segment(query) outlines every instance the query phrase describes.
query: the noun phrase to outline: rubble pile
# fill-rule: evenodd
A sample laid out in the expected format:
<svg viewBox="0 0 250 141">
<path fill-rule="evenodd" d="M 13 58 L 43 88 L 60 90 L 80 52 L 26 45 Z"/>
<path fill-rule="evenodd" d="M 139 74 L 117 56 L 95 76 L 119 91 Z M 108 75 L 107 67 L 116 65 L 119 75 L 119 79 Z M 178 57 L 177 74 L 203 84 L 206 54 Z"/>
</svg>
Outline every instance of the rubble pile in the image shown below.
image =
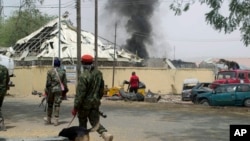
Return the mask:
<svg viewBox="0 0 250 141">
<path fill-rule="evenodd" d="M 162 103 L 166 103 L 164 102 L 173 103 L 178 103 L 182 102 L 181 99 L 181 95 L 167 94 L 165 95 L 161 95 L 161 99 L 157 102 Z"/>
</svg>

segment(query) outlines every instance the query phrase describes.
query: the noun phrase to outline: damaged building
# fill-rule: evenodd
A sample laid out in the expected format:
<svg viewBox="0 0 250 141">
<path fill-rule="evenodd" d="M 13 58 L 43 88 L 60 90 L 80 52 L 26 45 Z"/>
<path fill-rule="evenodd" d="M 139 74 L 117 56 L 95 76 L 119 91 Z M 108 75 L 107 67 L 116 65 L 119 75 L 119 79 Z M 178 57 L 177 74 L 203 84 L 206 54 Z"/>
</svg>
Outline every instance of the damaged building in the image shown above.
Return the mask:
<svg viewBox="0 0 250 141">
<path fill-rule="evenodd" d="M 25 37 L 17 41 L 15 45 L 8 48 L 5 54 L 6 55 L 14 59 L 16 66 L 29 65 L 51 65 L 52 59 L 59 56 L 62 60 L 63 64 L 76 64 L 77 58 L 77 31 L 75 27 L 66 19 L 62 18 L 60 26 L 58 25 L 59 21 L 59 18 L 57 18 L 42 27 L 36 31 Z M 117 66 L 142 66 L 143 59 L 132 53 L 122 48 L 118 48 L 114 49 L 114 43 L 111 42 L 103 38 L 98 37 L 97 41 L 98 47 L 98 65 L 108 66 L 112 66 L 114 59 Z M 81 54 L 90 54 L 95 56 L 95 38 L 94 34 L 86 31 L 81 31 Z M 59 34 L 60 36 L 60 43 L 59 40 Z M 61 27 L 59 33 L 59 27 Z"/>
</svg>

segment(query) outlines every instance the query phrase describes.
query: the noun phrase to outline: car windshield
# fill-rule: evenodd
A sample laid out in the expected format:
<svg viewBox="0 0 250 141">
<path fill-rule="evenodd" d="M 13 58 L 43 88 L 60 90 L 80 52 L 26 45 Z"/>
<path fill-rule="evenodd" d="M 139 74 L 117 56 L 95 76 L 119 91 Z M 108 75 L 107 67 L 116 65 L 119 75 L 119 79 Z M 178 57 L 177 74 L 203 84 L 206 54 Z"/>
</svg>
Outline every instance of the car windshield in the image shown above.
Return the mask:
<svg viewBox="0 0 250 141">
<path fill-rule="evenodd" d="M 219 72 L 217 76 L 217 79 L 224 79 L 235 78 L 236 76 L 236 72 L 230 71 L 232 72 L 228 71 L 224 71 L 226 72 Z"/>
<path fill-rule="evenodd" d="M 197 85 L 193 84 L 186 84 L 183 86 L 183 90 L 188 90 L 193 88 Z"/>
</svg>

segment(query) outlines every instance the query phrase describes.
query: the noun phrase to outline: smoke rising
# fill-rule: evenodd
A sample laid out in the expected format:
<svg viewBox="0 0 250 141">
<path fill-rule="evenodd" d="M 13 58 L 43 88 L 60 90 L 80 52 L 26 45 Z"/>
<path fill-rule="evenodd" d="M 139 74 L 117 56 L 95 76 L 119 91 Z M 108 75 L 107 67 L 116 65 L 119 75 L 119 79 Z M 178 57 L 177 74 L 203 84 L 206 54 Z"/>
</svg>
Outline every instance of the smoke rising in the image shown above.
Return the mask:
<svg viewBox="0 0 250 141">
<path fill-rule="evenodd" d="M 149 58 L 149 55 L 146 47 L 148 43 L 148 45 L 152 45 L 153 44 L 152 35 L 152 26 L 150 20 L 153 14 L 154 10 L 154 9 L 158 3 L 158 0 L 108 0 L 108 2 L 106 6 L 106 10 L 111 13 L 114 13 L 118 15 L 118 17 L 127 19 L 127 21 L 125 25 L 126 31 L 130 36 L 127 40 L 126 38 L 126 44 L 122 47 L 133 53 L 137 54 L 139 57 L 144 58 Z"/>
</svg>

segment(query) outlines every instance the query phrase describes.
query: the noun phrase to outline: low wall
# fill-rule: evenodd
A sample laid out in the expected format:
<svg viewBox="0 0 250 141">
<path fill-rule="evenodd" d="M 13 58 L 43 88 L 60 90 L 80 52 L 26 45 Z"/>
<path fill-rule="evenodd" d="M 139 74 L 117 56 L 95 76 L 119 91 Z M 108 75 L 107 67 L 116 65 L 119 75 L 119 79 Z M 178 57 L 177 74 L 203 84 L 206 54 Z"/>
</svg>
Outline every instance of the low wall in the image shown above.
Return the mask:
<svg viewBox="0 0 250 141">
<path fill-rule="evenodd" d="M 114 74 L 114 86 L 120 86 L 124 80 L 129 80 L 132 71 L 135 71 L 139 77 L 140 81 L 144 82 L 146 86 L 146 93 L 150 89 L 152 92 L 162 94 L 171 94 L 169 93 L 179 94 L 181 93 L 183 80 L 187 78 L 197 78 L 201 82 L 205 82 L 203 81 L 209 82 L 213 81 L 214 77 L 213 71 L 208 69 L 176 69 L 176 70 L 160 68 L 146 68 L 142 67 L 134 68 L 136 67 L 130 68 L 124 68 L 120 67 L 115 69 Z M 11 87 L 8 93 L 15 95 L 21 96 L 30 95 L 33 90 L 35 90 L 39 92 L 43 92 L 45 87 L 46 77 L 47 71 L 52 67 L 28 67 L 26 68 L 15 68 L 14 74 L 17 76 L 11 78 L 11 80 L 15 85 L 15 87 Z M 112 87 L 113 75 L 113 67 L 98 67 L 102 71 L 105 83 L 109 88 Z M 68 83 L 69 91 L 68 95 L 75 95 L 75 87 L 76 87 L 74 83 Z"/>
</svg>

